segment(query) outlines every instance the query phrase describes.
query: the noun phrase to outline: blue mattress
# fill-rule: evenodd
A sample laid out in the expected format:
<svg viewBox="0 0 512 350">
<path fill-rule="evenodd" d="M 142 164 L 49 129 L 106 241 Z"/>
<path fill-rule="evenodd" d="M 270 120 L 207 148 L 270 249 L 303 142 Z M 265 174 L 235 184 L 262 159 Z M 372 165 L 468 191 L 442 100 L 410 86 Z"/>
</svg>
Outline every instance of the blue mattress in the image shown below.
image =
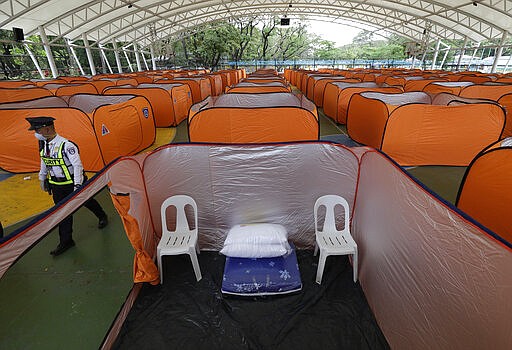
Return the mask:
<svg viewBox="0 0 512 350">
<path fill-rule="evenodd" d="M 221 289 L 222 293 L 247 296 L 284 294 L 302 290 L 302 284 L 294 246 L 291 245 L 292 251 L 289 255 L 270 258 L 246 258 L 226 257 L 222 285 Z"/>
</svg>

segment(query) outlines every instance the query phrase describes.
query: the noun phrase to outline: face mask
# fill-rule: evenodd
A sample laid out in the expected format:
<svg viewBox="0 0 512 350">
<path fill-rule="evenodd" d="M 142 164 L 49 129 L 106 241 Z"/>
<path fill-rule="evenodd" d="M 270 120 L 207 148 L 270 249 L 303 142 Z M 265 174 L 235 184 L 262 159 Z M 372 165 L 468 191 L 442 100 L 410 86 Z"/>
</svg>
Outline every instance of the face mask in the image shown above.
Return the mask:
<svg viewBox="0 0 512 350">
<path fill-rule="evenodd" d="M 35 138 L 41 141 L 46 141 L 46 137 L 45 137 L 42 135 L 36 132 L 35 134 L 34 132 L 34 136 L 37 137 Z"/>
</svg>

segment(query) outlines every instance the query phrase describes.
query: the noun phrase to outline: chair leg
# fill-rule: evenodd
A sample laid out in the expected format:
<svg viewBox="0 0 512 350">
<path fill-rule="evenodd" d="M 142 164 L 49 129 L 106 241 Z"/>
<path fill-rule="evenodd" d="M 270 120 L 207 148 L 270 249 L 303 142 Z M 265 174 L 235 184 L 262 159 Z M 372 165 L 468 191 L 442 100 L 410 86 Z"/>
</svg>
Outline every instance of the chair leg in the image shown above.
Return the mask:
<svg viewBox="0 0 512 350">
<path fill-rule="evenodd" d="M 190 250 L 189 248 L 189 253 L 190 257 L 197 281 L 200 281 L 202 278 L 200 268 L 197 257 L 196 252 L 194 247 L 193 246 Z"/>
<path fill-rule="evenodd" d="M 317 243 L 316 242 L 315 240 L 314 256 L 316 256 L 318 252 L 318 250 L 319 248 Z"/>
<path fill-rule="evenodd" d="M 197 254 L 200 254 L 200 251 L 198 243 L 196 241 L 195 249 Z"/>
<path fill-rule="evenodd" d="M 157 256 L 157 260 L 158 268 L 160 276 L 160 284 L 163 284 L 163 278 L 162 261 L 162 257 L 158 251 Z"/>
<path fill-rule="evenodd" d="M 318 265 L 316 279 L 316 283 L 321 284 L 324 269 L 327 255 L 325 253 L 323 250 L 320 250 L 320 253 Z"/>
<path fill-rule="evenodd" d="M 358 255 L 357 248 L 354 252 L 352 261 L 353 267 L 353 275 L 354 283 L 356 283 L 358 279 Z"/>
</svg>

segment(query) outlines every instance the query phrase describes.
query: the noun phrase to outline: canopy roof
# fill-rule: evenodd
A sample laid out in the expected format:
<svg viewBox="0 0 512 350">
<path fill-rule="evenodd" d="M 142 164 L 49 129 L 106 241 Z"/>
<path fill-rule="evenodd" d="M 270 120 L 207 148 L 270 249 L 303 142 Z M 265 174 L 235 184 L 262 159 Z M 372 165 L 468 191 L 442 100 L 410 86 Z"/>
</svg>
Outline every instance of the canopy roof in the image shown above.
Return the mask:
<svg viewBox="0 0 512 350">
<path fill-rule="evenodd" d="M 94 0 L 90 1 L 76 0 L 0 0 L 0 25 L 1 29 L 23 28 L 25 35 L 38 34 L 40 25 L 48 36 L 54 36 L 58 39 L 64 37 L 72 41 L 81 39 L 84 32 L 88 39 L 103 45 L 112 41 L 123 42 L 134 42 L 143 47 L 164 38 L 176 36 L 192 30 L 202 24 L 237 18 L 245 18 L 257 16 L 287 16 L 293 18 L 304 16 L 331 22 L 349 24 L 356 27 L 371 26 L 376 34 L 394 33 L 417 42 L 426 42 L 437 39 L 466 39 L 477 42 L 493 39 L 501 39 L 512 30 L 512 11 L 511 1 L 482 0 L 478 1 L 456 0 L 395 0 L 391 1 L 375 0 L 344 1 L 332 0 L 283 1 L 277 0 L 242 0 L 238 1 L 218 0 Z"/>
</svg>

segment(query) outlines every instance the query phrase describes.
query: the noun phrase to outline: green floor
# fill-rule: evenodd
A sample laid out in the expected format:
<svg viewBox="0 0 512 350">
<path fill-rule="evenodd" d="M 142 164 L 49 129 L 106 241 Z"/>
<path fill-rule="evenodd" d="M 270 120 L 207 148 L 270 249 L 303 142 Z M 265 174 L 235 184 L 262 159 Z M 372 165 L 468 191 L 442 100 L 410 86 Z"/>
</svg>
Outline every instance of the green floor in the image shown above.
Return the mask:
<svg viewBox="0 0 512 350">
<path fill-rule="evenodd" d="M 110 225 L 101 230 L 97 229 L 97 218 L 85 208 L 81 208 L 74 216 L 74 239 L 77 245 L 59 257 L 53 257 L 48 253 L 58 244 L 58 234 L 55 229 L 17 262 L 0 281 L 0 349 L 91 349 L 98 348 L 132 285 L 132 264 L 134 251 L 124 233 L 120 219 L 115 212 L 107 191 L 105 190 L 95 196 L 109 214 Z"/>
<path fill-rule="evenodd" d="M 94 349 L 100 346 L 103 339 L 132 286 L 132 266 L 134 251 L 126 237 L 120 220 L 110 200 L 107 190 L 103 190 L 96 197 L 109 214 L 110 222 L 109 226 L 102 230 L 96 229 L 97 219 L 87 209 L 82 208 L 75 214 L 74 237 L 76 245 L 64 254 L 54 258 L 48 252 L 58 244 L 58 235 L 55 229 L 17 262 L 0 281 L 0 349 Z M 450 202 L 454 201 L 464 168 L 446 167 L 419 167 L 410 169 L 410 173 Z M 320 132 L 322 136 L 344 133 L 346 129 L 320 114 Z M 188 142 L 186 123 L 181 123 L 173 142 Z M 5 229 L 7 234 L 27 221 Z"/>
</svg>

